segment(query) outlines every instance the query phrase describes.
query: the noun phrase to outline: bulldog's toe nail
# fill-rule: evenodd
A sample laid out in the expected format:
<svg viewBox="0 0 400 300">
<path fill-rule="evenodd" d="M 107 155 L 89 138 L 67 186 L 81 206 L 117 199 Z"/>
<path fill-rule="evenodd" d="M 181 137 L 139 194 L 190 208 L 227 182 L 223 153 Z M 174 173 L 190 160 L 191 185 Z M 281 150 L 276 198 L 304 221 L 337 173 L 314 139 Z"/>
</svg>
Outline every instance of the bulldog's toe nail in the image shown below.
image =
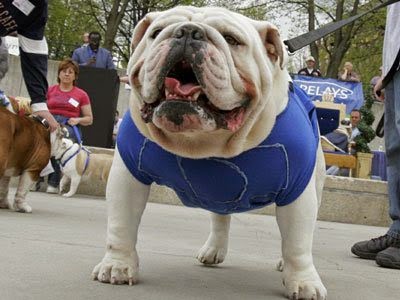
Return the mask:
<svg viewBox="0 0 400 300">
<path fill-rule="evenodd" d="M 293 300 L 298 300 L 298 293 L 296 292 L 294 293 L 293 293 L 290 299 Z"/>
<path fill-rule="evenodd" d="M 129 283 L 128 281 L 129 286 L 131 286 L 135 283 L 134 282 L 133 278 L 129 278 Z"/>
<path fill-rule="evenodd" d="M 112 277 L 110 281 L 111 284 L 116 284 L 116 278 L 114 277 Z"/>
</svg>

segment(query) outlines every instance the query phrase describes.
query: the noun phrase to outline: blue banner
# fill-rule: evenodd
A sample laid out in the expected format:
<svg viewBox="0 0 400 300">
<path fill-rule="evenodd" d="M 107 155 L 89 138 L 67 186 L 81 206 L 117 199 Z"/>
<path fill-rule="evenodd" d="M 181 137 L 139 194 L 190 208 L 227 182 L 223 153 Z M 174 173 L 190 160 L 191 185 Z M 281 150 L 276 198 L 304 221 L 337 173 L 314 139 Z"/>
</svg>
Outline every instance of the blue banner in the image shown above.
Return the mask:
<svg viewBox="0 0 400 300">
<path fill-rule="evenodd" d="M 334 99 L 334 103 L 342 103 L 346 105 L 346 114 L 350 114 L 353 109 L 359 109 L 363 105 L 364 101 L 364 97 L 363 93 L 362 84 L 358 82 L 341 81 L 329 78 L 325 78 L 308 76 L 297 75 L 293 75 L 294 83 L 303 89 L 310 97 L 313 102 L 317 100 L 322 101 L 322 97 L 325 93 L 333 95 Z"/>
</svg>

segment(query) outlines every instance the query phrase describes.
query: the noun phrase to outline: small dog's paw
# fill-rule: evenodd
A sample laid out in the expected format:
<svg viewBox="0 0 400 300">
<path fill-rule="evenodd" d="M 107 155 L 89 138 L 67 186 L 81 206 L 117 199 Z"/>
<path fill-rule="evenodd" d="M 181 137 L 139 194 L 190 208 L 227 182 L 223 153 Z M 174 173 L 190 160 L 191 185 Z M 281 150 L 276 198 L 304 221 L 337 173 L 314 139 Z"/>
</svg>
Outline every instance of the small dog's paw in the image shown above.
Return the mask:
<svg viewBox="0 0 400 300">
<path fill-rule="evenodd" d="M 63 197 L 71 197 L 75 194 L 73 193 L 70 192 L 62 194 Z"/>
<path fill-rule="evenodd" d="M 327 291 L 320 278 L 316 271 L 312 271 L 310 272 L 298 272 L 290 274 L 283 280 L 286 290 L 287 297 L 292 300 L 302 299 L 307 300 L 327 300 Z"/>
<path fill-rule="evenodd" d="M 206 243 L 198 252 L 197 257 L 198 261 L 204 264 L 218 264 L 223 262 L 225 258 L 227 252 L 227 248 L 225 247 L 218 247 L 210 246 Z"/>
<path fill-rule="evenodd" d="M 25 202 L 14 202 L 14 203 L 13 207 L 16 212 L 26 213 L 30 213 L 32 212 L 32 208 Z"/>
<path fill-rule="evenodd" d="M 125 257 L 127 258 L 112 258 L 106 254 L 106 255 L 103 259 L 99 264 L 95 266 L 92 272 L 92 279 L 104 283 L 108 283 L 115 284 L 119 285 L 124 284 L 132 285 L 138 283 L 138 265 L 133 258 Z"/>
</svg>

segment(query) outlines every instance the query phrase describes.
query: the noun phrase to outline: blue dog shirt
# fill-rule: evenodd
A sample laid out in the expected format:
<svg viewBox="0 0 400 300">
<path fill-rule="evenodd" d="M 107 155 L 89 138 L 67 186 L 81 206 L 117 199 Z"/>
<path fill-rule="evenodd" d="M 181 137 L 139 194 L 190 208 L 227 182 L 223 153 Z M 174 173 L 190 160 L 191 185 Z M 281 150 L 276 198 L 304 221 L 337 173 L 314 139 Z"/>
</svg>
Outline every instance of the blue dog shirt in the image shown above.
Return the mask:
<svg viewBox="0 0 400 300">
<path fill-rule="evenodd" d="M 294 86 L 289 92 L 289 100 L 286 109 L 277 117 L 276 122 L 269 136 L 258 146 L 231 158 L 212 157 L 203 159 L 192 159 L 178 156 L 166 151 L 156 144 L 143 136 L 138 130 L 132 120 L 129 112 L 126 113 L 120 127 L 117 139 L 118 150 L 124 162 L 134 177 L 141 182 L 148 185 L 154 182 L 160 185 L 165 185 L 173 189 L 185 205 L 193 207 L 200 207 L 219 214 L 227 214 L 246 211 L 262 207 L 275 202 L 279 206 L 287 205 L 297 199 L 304 190 L 312 175 L 316 158 L 316 150 L 318 143 L 318 126 L 314 106 L 305 93 L 298 87 Z"/>
</svg>

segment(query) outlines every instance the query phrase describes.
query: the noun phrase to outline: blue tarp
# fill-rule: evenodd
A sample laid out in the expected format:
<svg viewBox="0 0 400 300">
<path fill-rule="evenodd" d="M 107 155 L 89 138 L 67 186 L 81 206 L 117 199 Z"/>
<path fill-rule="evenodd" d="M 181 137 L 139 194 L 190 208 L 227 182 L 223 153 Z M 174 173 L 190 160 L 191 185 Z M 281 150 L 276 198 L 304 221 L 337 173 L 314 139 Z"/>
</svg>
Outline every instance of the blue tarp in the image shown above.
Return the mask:
<svg viewBox="0 0 400 300">
<path fill-rule="evenodd" d="M 359 109 L 363 105 L 364 101 L 364 97 L 363 93 L 362 84 L 358 82 L 341 81 L 329 78 L 314 77 L 308 76 L 297 75 L 293 75 L 293 79 L 295 84 L 302 88 L 310 97 L 312 101 L 318 100 L 322 101 L 322 95 L 325 93 L 329 93 L 333 94 L 334 98 L 334 103 L 344 103 L 346 106 L 346 114 L 350 114 L 353 109 Z"/>
</svg>

